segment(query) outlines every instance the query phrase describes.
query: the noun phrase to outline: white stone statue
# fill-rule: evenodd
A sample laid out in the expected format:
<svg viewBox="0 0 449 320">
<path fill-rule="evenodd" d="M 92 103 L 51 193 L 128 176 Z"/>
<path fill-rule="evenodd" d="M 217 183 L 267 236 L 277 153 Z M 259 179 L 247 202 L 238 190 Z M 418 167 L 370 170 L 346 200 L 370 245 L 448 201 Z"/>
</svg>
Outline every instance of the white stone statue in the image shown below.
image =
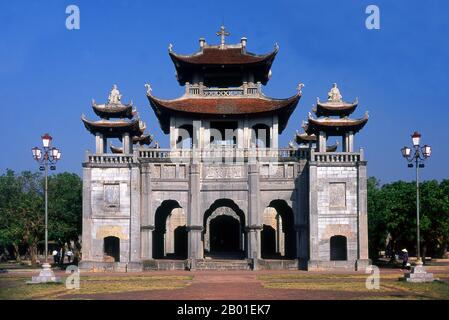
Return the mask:
<svg viewBox="0 0 449 320">
<path fill-rule="evenodd" d="M 109 104 L 119 104 L 121 101 L 121 95 L 119 90 L 118 89 L 116 84 L 114 84 L 112 89 L 109 95 L 108 100 Z"/>
<path fill-rule="evenodd" d="M 335 102 L 342 102 L 342 94 L 341 96 L 340 91 L 338 88 L 336 83 L 334 83 L 332 88 L 331 89 L 328 94 L 328 101 Z"/>
<path fill-rule="evenodd" d="M 291 140 L 288 144 L 291 149 L 295 149 L 296 148 L 294 142 L 292 141 Z"/>
</svg>

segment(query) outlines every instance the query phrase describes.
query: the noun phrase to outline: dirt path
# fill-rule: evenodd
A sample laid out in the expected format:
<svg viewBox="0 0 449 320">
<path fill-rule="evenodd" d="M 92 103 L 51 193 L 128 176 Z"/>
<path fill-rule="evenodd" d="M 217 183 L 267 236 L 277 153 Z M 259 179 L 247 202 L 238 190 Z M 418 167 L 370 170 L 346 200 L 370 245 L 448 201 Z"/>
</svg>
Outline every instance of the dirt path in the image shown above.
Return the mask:
<svg viewBox="0 0 449 320">
<path fill-rule="evenodd" d="M 367 295 L 371 297 L 376 296 L 382 297 L 386 293 L 376 292 L 369 292 L 369 293 L 345 291 L 313 290 L 287 289 L 280 289 L 264 288 L 262 280 L 258 279 L 258 275 L 265 274 L 281 273 L 278 272 L 225 271 L 171 272 L 155 272 L 154 275 L 193 275 L 195 279 L 186 287 L 181 289 L 167 290 L 153 290 L 91 295 L 68 295 L 59 298 L 117 299 L 148 300 L 235 300 L 281 300 L 340 299 L 353 299 L 362 298 Z M 389 295 L 400 297 L 406 294 L 399 291 L 397 292 L 389 292 Z M 284 271 L 282 274 L 290 273 Z"/>
</svg>

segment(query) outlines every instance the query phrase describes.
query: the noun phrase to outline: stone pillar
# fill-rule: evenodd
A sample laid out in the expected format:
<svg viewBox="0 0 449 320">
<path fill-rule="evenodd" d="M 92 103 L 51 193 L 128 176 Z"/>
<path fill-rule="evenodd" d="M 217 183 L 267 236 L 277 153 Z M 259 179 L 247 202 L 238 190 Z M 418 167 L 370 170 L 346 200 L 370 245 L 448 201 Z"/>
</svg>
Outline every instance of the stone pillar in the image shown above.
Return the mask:
<svg viewBox="0 0 449 320">
<path fill-rule="evenodd" d="M 190 166 L 189 181 L 190 186 L 189 193 L 189 207 L 187 220 L 188 240 L 188 255 L 189 259 L 203 259 L 203 244 L 201 238 L 201 233 L 203 229 L 203 225 L 201 217 L 200 206 L 200 164 L 196 163 L 192 163 Z"/>
<path fill-rule="evenodd" d="M 130 254 L 129 261 L 134 262 L 141 262 L 141 242 L 140 238 L 141 234 L 141 213 L 140 209 L 141 201 L 140 194 L 141 196 L 141 191 L 140 171 L 138 165 L 134 165 L 131 167 L 130 192 L 130 235 L 129 242 Z"/>
<path fill-rule="evenodd" d="M 326 152 L 326 144 L 327 136 L 325 132 L 320 131 L 318 137 L 318 152 Z"/>
<path fill-rule="evenodd" d="M 176 118 L 172 117 L 170 119 L 170 149 L 176 149 L 176 141 L 178 138 L 178 131 L 175 126 Z"/>
<path fill-rule="evenodd" d="M 249 123 L 248 119 L 245 118 L 243 121 L 243 148 L 250 148 L 251 144 L 251 130 L 249 127 Z"/>
<path fill-rule="evenodd" d="M 130 139 L 130 134 L 127 132 L 122 135 L 122 143 L 123 153 L 125 154 L 129 154 L 133 153 L 132 142 L 131 137 Z"/>
<path fill-rule="evenodd" d="M 83 165 L 83 177 L 82 212 L 82 260 L 87 261 L 92 260 L 92 238 L 96 235 L 92 235 L 92 218 L 91 195 L 91 171 L 92 169 Z"/>
<path fill-rule="evenodd" d="M 309 168 L 309 263 L 319 260 L 319 246 L 318 223 L 318 196 L 317 198 L 318 186 L 317 167 L 315 163 L 310 163 Z"/>
<path fill-rule="evenodd" d="M 106 140 L 103 134 L 102 134 L 98 132 L 96 134 L 96 154 L 102 154 L 107 153 L 107 149 Z"/>
<path fill-rule="evenodd" d="M 263 227 L 262 224 L 260 212 L 260 191 L 259 168 L 257 163 L 248 163 L 248 170 L 249 194 L 248 196 L 249 200 L 248 225 L 248 251 L 247 249 L 248 258 L 261 259 L 261 239 L 260 234 Z"/>
<path fill-rule="evenodd" d="M 370 264 L 369 256 L 368 251 L 368 229 L 367 206 L 367 179 L 366 162 L 362 161 L 358 163 L 358 195 L 357 193 L 358 201 L 358 251 L 357 270 L 364 270 L 365 267 Z"/>
<path fill-rule="evenodd" d="M 142 260 L 149 260 L 153 258 L 153 250 L 152 245 L 154 226 L 154 218 L 151 211 L 151 171 L 149 166 L 142 166 L 141 171 L 141 186 L 142 184 L 141 193 L 141 254 Z"/>
<path fill-rule="evenodd" d="M 352 131 L 350 131 L 347 135 L 348 139 L 347 146 L 348 151 L 346 152 L 354 152 L 354 135 Z"/>
<path fill-rule="evenodd" d="M 277 149 L 278 147 L 278 138 L 279 134 L 278 121 L 278 116 L 276 115 L 274 116 L 273 117 L 273 124 L 270 131 L 271 131 L 271 135 L 270 148 Z"/>
</svg>

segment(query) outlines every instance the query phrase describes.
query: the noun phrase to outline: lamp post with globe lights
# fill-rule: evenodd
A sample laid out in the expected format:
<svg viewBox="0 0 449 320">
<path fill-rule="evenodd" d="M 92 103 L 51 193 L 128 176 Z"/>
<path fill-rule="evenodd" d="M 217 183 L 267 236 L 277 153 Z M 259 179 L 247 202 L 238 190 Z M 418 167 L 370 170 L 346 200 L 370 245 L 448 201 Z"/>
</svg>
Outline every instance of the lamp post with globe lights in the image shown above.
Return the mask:
<svg viewBox="0 0 449 320">
<path fill-rule="evenodd" d="M 408 162 L 408 167 L 411 168 L 415 167 L 416 171 L 416 206 L 417 228 L 417 260 L 416 265 L 422 265 L 423 263 L 421 258 L 420 249 L 420 209 L 419 186 L 419 169 L 424 167 L 424 161 L 430 157 L 432 151 L 430 146 L 428 145 L 421 146 L 421 134 L 415 131 L 412 136 L 413 149 L 405 146 L 401 149 L 402 155 Z"/>
<path fill-rule="evenodd" d="M 44 171 L 45 175 L 45 187 L 44 191 L 45 203 L 45 262 L 43 265 L 43 269 L 37 277 L 32 277 L 32 283 L 59 282 L 61 278 L 55 277 L 48 262 L 48 169 L 52 170 L 56 170 L 56 164 L 61 158 L 61 154 L 60 150 L 55 147 L 52 147 L 51 144 L 53 138 L 47 133 L 42 136 L 42 143 L 43 147 L 42 149 L 37 147 L 32 148 L 32 154 L 34 159 L 38 162 L 40 171 Z"/>
</svg>

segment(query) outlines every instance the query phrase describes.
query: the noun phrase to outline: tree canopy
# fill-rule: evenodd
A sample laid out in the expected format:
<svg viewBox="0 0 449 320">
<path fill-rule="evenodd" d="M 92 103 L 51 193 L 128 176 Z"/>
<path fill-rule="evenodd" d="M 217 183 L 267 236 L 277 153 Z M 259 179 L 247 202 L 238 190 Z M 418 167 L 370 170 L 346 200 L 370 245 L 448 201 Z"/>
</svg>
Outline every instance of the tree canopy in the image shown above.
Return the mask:
<svg viewBox="0 0 449 320">
<path fill-rule="evenodd" d="M 44 205 L 44 178 L 40 172 L 34 173 L 27 171 L 17 174 L 13 170 L 8 170 L 0 176 L 0 246 L 13 246 L 15 256 L 19 259 L 19 246 L 26 247 L 33 262 L 35 261 L 39 244 L 43 243 L 44 235 L 45 210 Z M 62 173 L 49 176 L 48 183 L 48 219 L 49 241 L 60 239 L 64 242 L 78 239 L 78 235 L 81 234 L 81 215 L 82 201 L 81 197 L 82 181 L 78 175 L 71 173 Z"/>
<path fill-rule="evenodd" d="M 370 248 L 370 255 L 375 258 L 379 250 L 384 250 L 387 243 L 386 239 L 389 237 L 395 251 L 400 251 L 403 247 L 416 254 L 417 221 L 416 212 L 416 182 L 408 182 L 400 181 L 380 186 L 380 182 L 374 178 L 368 178 L 368 212 Z M 420 227 L 422 251 L 422 255 L 440 256 L 446 252 L 449 233 L 449 180 L 444 180 L 440 183 L 435 180 L 420 182 Z"/>
</svg>

